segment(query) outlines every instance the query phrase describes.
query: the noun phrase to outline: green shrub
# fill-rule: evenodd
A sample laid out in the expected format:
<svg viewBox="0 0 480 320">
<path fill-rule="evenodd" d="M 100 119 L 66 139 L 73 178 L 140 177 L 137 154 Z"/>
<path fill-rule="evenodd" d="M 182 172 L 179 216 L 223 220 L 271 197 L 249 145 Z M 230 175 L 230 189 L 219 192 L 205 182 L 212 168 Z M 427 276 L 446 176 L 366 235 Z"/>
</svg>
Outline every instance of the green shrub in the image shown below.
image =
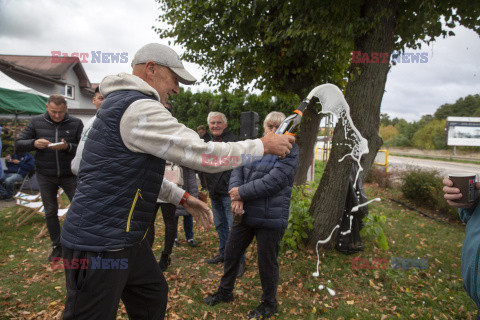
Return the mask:
<svg viewBox="0 0 480 320">
<path fill-rule="evenodd" d="M 386 236 L 383 228 L 385 224 L 386 220 L 386 216 L 378 214 L 372 213 L 368 213 L 368 215 L 363 218 L 364 226 L 360 232 L 361 235 L 369 238 L 373 238 L 377 243 L 379 247 L 383 250 L 388 250 L 388 244 Z"/>
<path fill-rule="evenodd" d="M 391 188 L 392 186 L 392 182 L 391 173 L 388 172 L 385 167 L 373 166 L 372 166 L 366 178 L 365 182 L 368 183 L 374 183 L 378 184 L 379 187 L 386 188 Z"/>
<path fill-rule="evenodd" d="M 402 177 L 403 182 L 401 188 L 403 195 L 417 205 L 421 205 L 425 204 L 433 206 L 436 205 L 436 201 L 435 196 L 436 190 L 439 190 L 443 188 L 442 180 L 438 176 L 438 171 L 434 170 L 426 170 L 414 169 L 405 173 Z"/>
<path fill-rule="evenodd" d="M 288 225 L 286 229 L 280 246 L 282 251 L 288 249 L 297 250 L 299 247 L 305 240 L 308 236 L 308 232 L 313 228 L 314 219 L 309 213 L 311 198 L 306 186 L 295 186 L 292 193 Z"/>
<path fill-rule="evenodd" d="M 434 170 L 424 170 L 417 169 L 406 172 L 402 177 L 402 183 L 401 190 L 404 196 L 418 206 L 427 206 L 435 210 L 445 214 L 448 214 L 458 219 L 458 215 L 457 210 L 449 205 L 444 198 L 442 178 L 438 176 L 438 171 Z"/>
<path fill-rule="evenodd" d="M 315 163 L 314 184 L 315 183 L 317 186 L 320 182 L 321 178 L 323 175 L 326 163 L 320 160 L 316 160 Z"/>
</svg>

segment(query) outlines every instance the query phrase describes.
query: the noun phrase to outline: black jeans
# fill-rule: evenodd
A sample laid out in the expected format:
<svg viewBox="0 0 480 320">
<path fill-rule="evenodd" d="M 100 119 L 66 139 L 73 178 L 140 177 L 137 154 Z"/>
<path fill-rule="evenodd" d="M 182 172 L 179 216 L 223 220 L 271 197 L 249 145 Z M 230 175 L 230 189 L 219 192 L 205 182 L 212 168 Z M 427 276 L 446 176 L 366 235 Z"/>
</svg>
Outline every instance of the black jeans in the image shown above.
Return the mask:
<svg viewBox="0 0 480 320">
<path fill-rule="evenodd" d="M 221 290 L 228 293 L 232 293 L 234 288 L 238 267 L 247 247 L 248 247 L 255 236 L 257 240 L 258 261 L 259 271 L 263 293 L 261 301 L 273 306 L 277 304 L 276 295 L 279 278 L 279 268 L 277 259 L 279 251 L 279 247 L 284 231 L 283 229 L 254 228 L 242 223 L 234 223 L 229 235 L 226 246 L 224 260 L 224 273 L 221 279 L 220 286 Z"/>
<path fill-rule="evenodd" d="M 150 226 L 148 231 L 147 240 L 152 248 L 154 240 L 155 234 L 155 229 L 154 225 L 156 218 L 157 213 L 159 208 L 161 208 L 163 220 L 165 225 L 165 242 L 163 252 L 169 255 L 173 252 L 172 251 L 177 230 L 177 226 L 175 216 L 176 206 L 172 204 L 168 203 L 157 203 L 154 210 L 155 210 L 154 218 Z"/>
<path fill-rule="evenodd" d="M 53 246 L 57 246 L 60 245 L 60 236 L 61 230 L 58 215 L 58 209 L 57 192 L 60 187 L 64 190 L 71 202 L 72 201 L 77 185 L 77 180 L 76 176 L 56 177 L 45 176 L 37 173 L 37 180 L 40 190 L 42 200 L 45 210 L 45 214 L 47 229 L 48 229 Z"/>
<path fill-rule="evenodd" d="M 165 315 L 168 297 L 168 285 L 147 241 L 143 241 L 125 249 L 116 251 L 108 251 L 100 253 L 74 250 L 63 248 L 63 253 L 66 281 L 67 294 L 63 320 L 78 319 L 96 319 L 115 320 L 120 299 L 124 302 L 130 319 L 164 319 Z M 87 268 L 81 267 L 88 264 Z"/>
</svg>

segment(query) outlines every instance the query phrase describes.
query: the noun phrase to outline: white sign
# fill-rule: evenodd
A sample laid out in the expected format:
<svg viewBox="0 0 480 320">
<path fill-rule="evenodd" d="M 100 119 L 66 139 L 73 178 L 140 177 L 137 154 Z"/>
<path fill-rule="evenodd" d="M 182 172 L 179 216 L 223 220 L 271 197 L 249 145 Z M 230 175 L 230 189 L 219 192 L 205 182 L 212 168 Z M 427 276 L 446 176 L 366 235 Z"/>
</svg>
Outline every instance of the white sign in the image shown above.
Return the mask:
<svg viewBox="0 0 480 320">
<path fill-rule="evenodd" d="M 447 117 L 447 146 L 480 146 L 480 117 Z"/>
</svg>

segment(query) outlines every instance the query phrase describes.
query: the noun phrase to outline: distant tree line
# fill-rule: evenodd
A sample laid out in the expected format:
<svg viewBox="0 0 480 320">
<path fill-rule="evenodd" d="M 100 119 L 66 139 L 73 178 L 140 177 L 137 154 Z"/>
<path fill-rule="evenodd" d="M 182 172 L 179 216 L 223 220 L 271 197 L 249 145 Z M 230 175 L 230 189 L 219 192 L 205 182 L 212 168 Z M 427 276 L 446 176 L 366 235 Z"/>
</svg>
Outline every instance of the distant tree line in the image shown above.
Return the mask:
<svg viewBox="0 0 480 320">
<path fill-rule="evenodd" d="M 184 124 L 195 131 L 198 125 L 203 125 L 207 126 L 207 117 L 209 112 L 216 111 L 224 113 L 227 117 L 229 128 L 234 134 L 239 135 L 241 126 L 240 119 L 241 113 L 247 111 L 254 111 L 258 113 L 259 117 L 259 137 L 263 135 L 263 121 L 268 113 L 272 111 L 281 111 L 287 116 L 293 112 L 300 102 L 299 99 L 294 97 L 290 98 L 274 97 L 265 95 L 234 93 L 229 92 L 215 93 L 210 91 L 194 93 L 189 90 L 186 91 L 182 90 L 179 94 L 170 98 L 173 108 L 173 112 L 178 121 Z"/>
<path fill-rule="evenodd" d="M 405 147 L 412 147 L 421 149 L 438 150 L 447 149 L 446 140 L 446 119 L 448 116 L 467 117 L 480 117 L 480 95 L 476 94 L 461 98 L 452 104 L 445 104 L 439 107 L 433 115 L 424 115 L 419 121 L 407 122 L 406 120 L 397 118 L 392 119 L 386 114 L 382 113 L 380 116 L 380 136 L 383 138 L 384 146 Z M 466 150 L 480 150 L 480 147 L 460 147 Z"/>
</svg>

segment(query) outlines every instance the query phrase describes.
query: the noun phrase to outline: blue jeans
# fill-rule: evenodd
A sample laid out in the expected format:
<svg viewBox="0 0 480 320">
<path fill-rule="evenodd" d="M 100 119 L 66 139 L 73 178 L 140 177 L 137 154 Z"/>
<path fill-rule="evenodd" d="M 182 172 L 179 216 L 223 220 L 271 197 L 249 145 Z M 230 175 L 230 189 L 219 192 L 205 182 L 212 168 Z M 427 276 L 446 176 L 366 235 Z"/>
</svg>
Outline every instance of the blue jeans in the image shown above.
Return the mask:
<svg viewBox="0 0 480 320">
<path fill-rule="evenodd" d="M 230 229 L 233 224 L 233 214 L 231 210 L 231 201 L 229 196 L 225 197 L 217 198 L 211 198 L 212 205 L 213 217 L 215 226 L 219 239 L 219 255 L 224 256 L 225 247 L 229 235 Z"/>
<path fill-rule="evenodd" d="M 2 196 L 6 198 L 10 198 L 13 196 L 14 192 L 14 183 L 23 181 L 24 177 L 21 175 L 17 173 L 5 173 L 0 179 L 0 196 Z M 5 187 L 2 186 L 1 183 L 5 183 Z"/>
<path fill-rule="evenodd" d="M 183 223 L 185 234 L 187 241 L 190 240 L 194 238 L 193 227 L 193 217 L 190 215 L 187 215 L 183 216 Z M 176 217 L 175 220 L 176 220 L 175 237 L 177 240 L 178 236 L 178 232 L 177 230 L 178 226 L 178 222 L 180 217 Z"/>
</svg>

